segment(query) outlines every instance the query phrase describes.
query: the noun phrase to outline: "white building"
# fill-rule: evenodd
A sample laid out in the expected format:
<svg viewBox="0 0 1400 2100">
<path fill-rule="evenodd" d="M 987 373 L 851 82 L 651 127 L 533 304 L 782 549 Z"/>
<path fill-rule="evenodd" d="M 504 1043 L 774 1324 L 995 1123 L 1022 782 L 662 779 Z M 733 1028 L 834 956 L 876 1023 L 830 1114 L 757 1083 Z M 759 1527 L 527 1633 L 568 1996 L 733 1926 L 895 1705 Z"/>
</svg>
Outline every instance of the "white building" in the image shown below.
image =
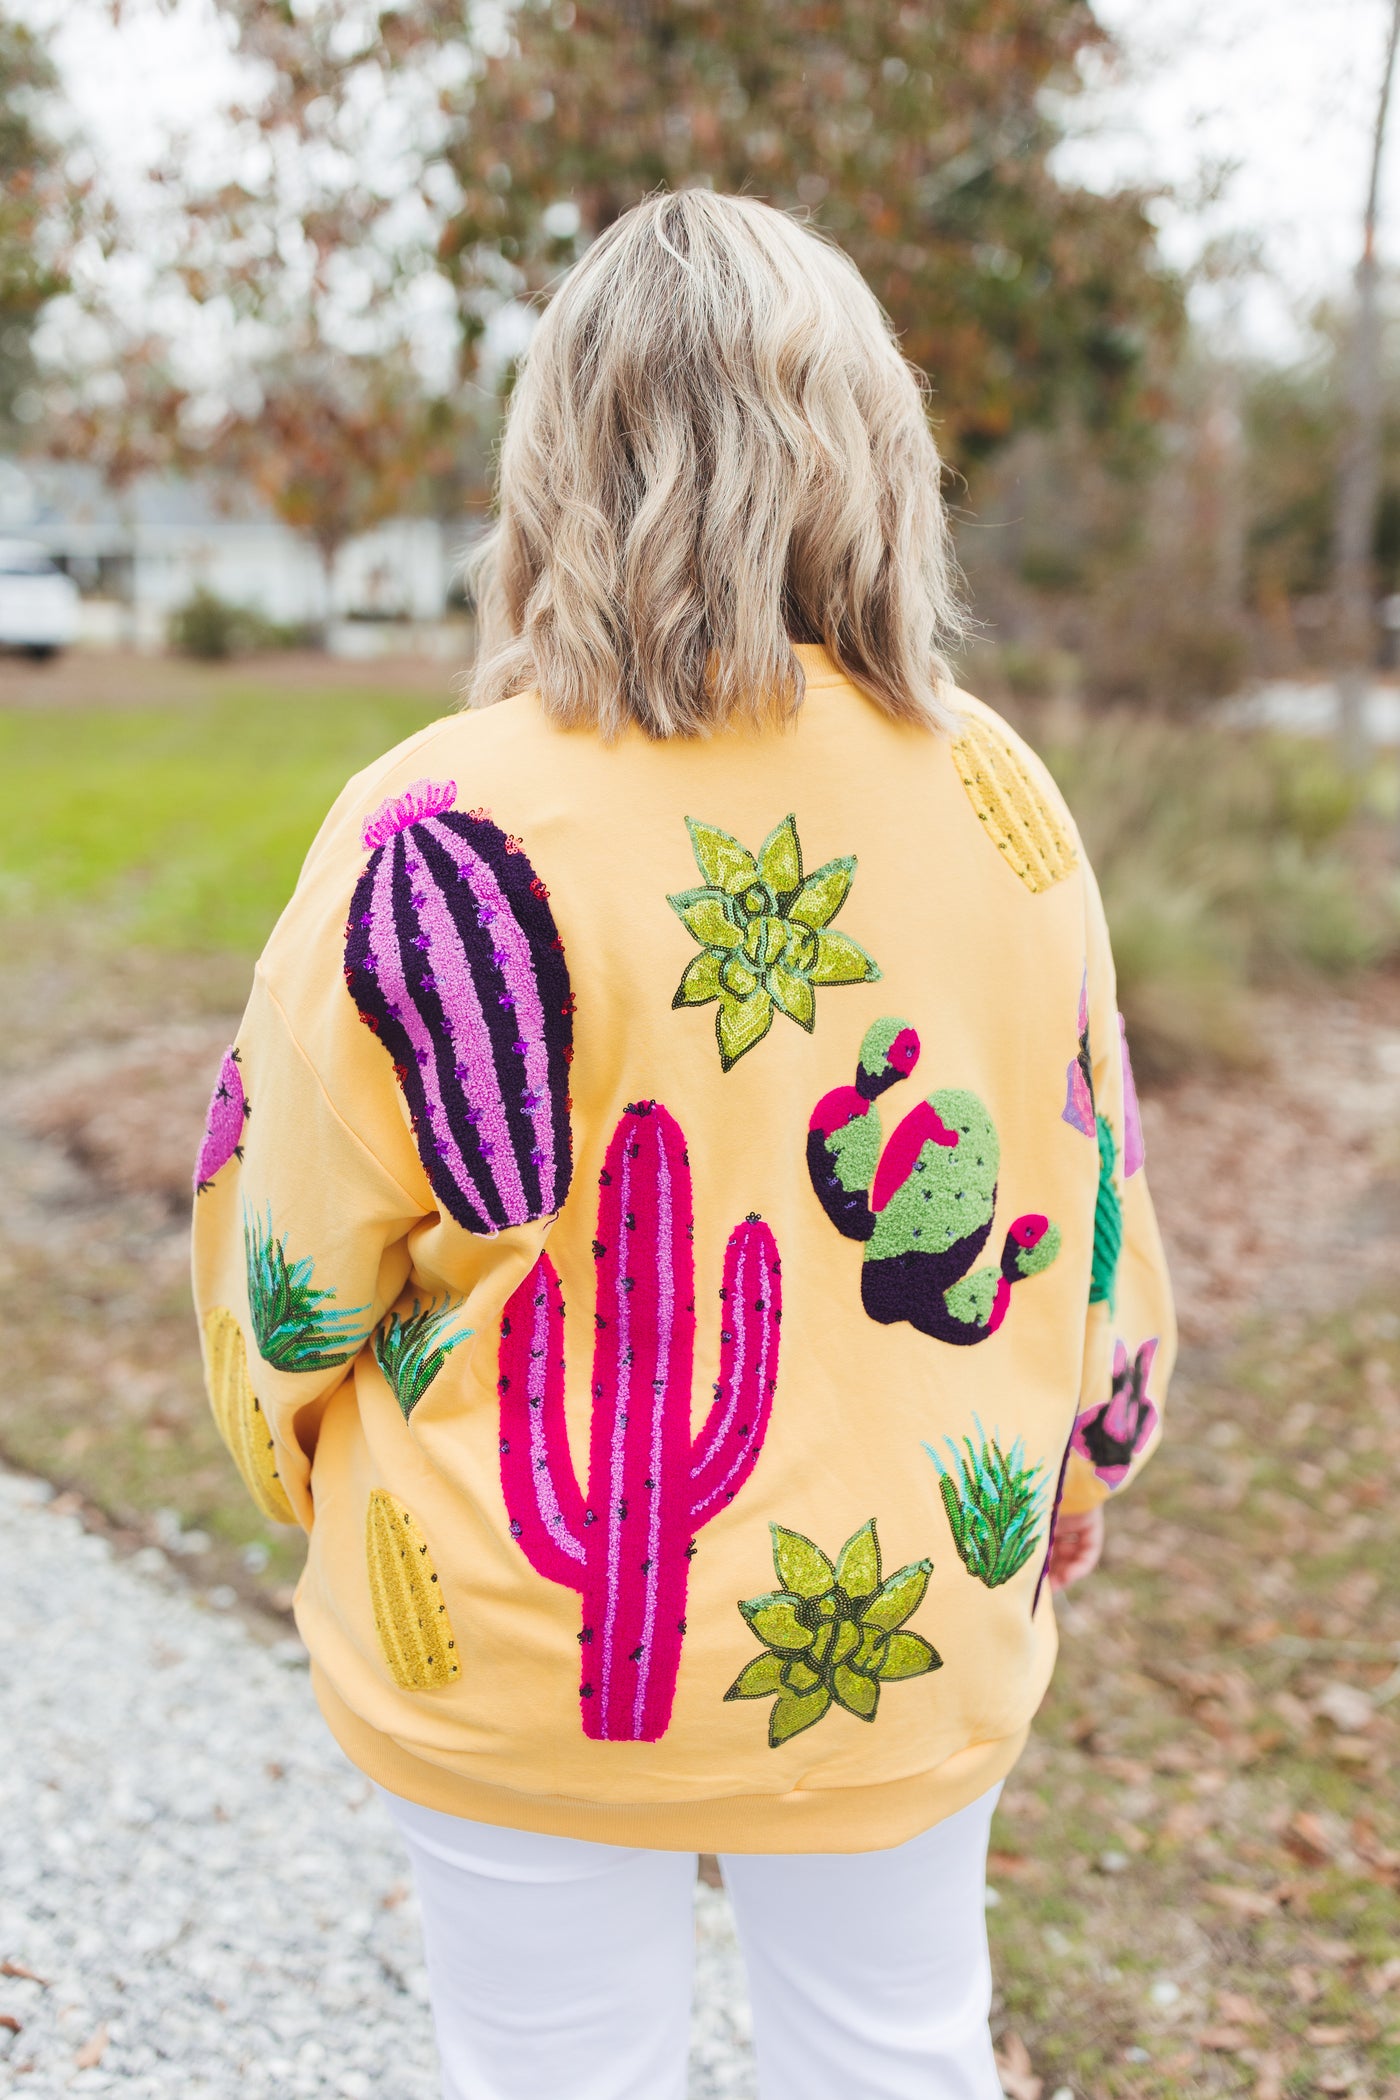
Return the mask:
<svg viewBox="0 0 1400 2100">
<path fill-rule="evenodd" d="M 140 476 L 120 491 L 109 488 L 96 470 L 76 463 L 0 460 L 0 534 L 37 541 L 72 576 L 84 595 L 84 636 L 95 642 L 159 648 L 169 615 L 201 588 L 284 626 L 329 629 L 333 643 L 355 653 L 373 653 L 372 623 L 412 623 L 421 628 L 441 621 L 449 608 L 463 550 L 478 527 L 416 518 L 396 519 L 351 540 L 339 551 L 329 580 L 315 544 L 287 526 L 245 485 L 216 477 Z"/>
</svg>

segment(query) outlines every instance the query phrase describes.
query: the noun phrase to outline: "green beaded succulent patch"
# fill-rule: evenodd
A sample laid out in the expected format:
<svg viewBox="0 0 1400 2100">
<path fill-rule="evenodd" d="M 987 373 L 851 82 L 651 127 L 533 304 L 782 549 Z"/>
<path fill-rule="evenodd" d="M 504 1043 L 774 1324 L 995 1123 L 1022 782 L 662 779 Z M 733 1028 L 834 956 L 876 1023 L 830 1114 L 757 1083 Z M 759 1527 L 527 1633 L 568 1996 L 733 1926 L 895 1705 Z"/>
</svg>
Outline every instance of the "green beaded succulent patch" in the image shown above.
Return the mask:
<svg viewBox="0 0 1400 2100">
<path fill-rule="evenodd" d="M 770 832 L 756 856 L 725 830 L 688 817 L 686 821 L 703 884 L 668 896 L 668 902 L 700 946 L 686 968 L 672 1002 L 676 1009 L 718 1002 L 716 1033 L 722 1067 L 726 1072 L 767 1035 L 776 1011 L 810 1032 L 814 1028 L 818 988 L 877 981 L 882 972 L 861 944 L 830 927 L 850 892 L 857 864 L 853 856 L 835 858 L 806 875 L 794 816 L 790 814 Z"/>
<path fill-rule="evenodd" d="M 883 1683 L 923 1675 L 942 1666 L 942 1659 L 923 1636 L 902 1629 L 924 1597 L 933 1564 L 927 1559 L 913 1562 L 882 1579 L 881 1557 L 874 1518 L 848 1539 L 835 1564 L 807 1537 L 771 1523 L 774 1565 L 780 1588 L 740 1602 L 738 1609 L 765 1649 L 747 1663 L 725 1695 L 726 1700 L 774 1697 L 769 1719 L 769 1745 L 776 1748 L 822 1719 L 834 1704 L 866 1722 L 874 1720 Z"/>
</svg>

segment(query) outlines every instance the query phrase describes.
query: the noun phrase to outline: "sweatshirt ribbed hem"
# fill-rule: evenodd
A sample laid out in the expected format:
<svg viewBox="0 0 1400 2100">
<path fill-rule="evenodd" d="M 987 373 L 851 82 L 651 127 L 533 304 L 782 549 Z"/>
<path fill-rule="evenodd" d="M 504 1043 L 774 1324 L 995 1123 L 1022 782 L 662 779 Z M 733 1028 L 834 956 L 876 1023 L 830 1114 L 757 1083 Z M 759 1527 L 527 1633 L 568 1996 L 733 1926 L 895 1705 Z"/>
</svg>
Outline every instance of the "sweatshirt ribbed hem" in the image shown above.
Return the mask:
<svg viewBox="0 0 1400 2100">
<path fill-rule="evenodd" d="M 872 1786 L 799 1790 L 784 1795 L 730 1796 L 683 1803 L 602 1803 L 518 1791 L 472 1779 L 453 1765 L 426 1760 L 363 1721 L 341 1699 L 313 1661 L 311 1681 L 324 1718 L 346 1756 L 372 1780 L 397 1795 L 436 1810 L 482 1823 L 635 1848 L 720 1853 L 842 1853 L 884 1849 L 903 1843 L 971 1803 L 1006 1776 L 1018 1760 L 1030 1730 L 968 1747 L 931 1769 L 908 1778 Z"/>
</svg>

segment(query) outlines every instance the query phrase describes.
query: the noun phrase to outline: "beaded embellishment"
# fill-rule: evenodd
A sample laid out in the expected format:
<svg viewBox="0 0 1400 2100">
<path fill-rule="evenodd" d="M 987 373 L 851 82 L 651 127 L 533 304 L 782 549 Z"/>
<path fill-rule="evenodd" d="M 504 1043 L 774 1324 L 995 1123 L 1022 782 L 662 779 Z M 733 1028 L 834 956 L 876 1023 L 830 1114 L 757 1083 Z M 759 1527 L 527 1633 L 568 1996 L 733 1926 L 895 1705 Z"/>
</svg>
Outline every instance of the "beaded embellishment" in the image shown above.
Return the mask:
<svg viewBox="0 0 1400 2100">
<path fill-rule="evenodd" d="M 866 1723 L 875 1720 L 883 1684 L 924 1675 L 943 1666 L 941 1658 L 924 1636 L 904 1630 L 906 1621 L 922 1602 L 933 1567 L 929 1559 L 914 1561 L 884 1579 L 874 1518 L 848 1539 L 835 1564 L 807 1537 L 770 1523 L 777 1589 L 739 1602 L 738 1610 L 765 1650 L 746 1664 L 725 1695 L 726 1701 L 773 1697 L 768 1734 L 769 1746 L 776 1749 L 822 1719 L 834 1705 Z"/>
<path fill-rule="evenodd" d="M 216 1306 L 206 1312 L 203 1324 L 206 1387 L 217 1427 L 256 1506 L 265 1517 L 282 1524 L 295 1524 L 296 1517 L 276 1467 L 276 1446 L 250 1380 L 244 1338 L 237 1319 L 228 1308 Z"/>
<path fill-rule="evenodd" d="M 414 1517 L 403 1503 L 383 1489 L 370 1493 L 367 1512 L 366 1543 L 369 1586 L 376 1629 L 394 1683 L 405 1691 L 425 1691 L 440 1688 L 460 1676 L 454 1633 L 427 1543 Z"/>
<path fill-rule="evenodd" d="M 777 1012 L 811 1032 L 815 1023 L 818 988 L 874 982 L 882 972 L 861 944 L 830 927 L 850 892 L 857 865 L 855 857 L 837 857 L 807 876 L 794 816 L 789 815 L 769 834 L 756 856 L 721 828 L 687 817 L 692 847 L 705 884 L 669 896 L 667 901 L 700 946 L 684 972 L 672 1003 L 676 1009 L 718 1002 L 716 1034 L 722 1068 L 727 1072 L 767 1035 Z"/>
<path fill-rule="evenodd" d="M 1011 743 L 989 724 L 970 718 L 952 749 L 959 776 L 973 808 L 1004 860 L 1033 894 L 1044 891 L 1070 874 L 1079 861 L 1072 835 Z"/>
</svg>

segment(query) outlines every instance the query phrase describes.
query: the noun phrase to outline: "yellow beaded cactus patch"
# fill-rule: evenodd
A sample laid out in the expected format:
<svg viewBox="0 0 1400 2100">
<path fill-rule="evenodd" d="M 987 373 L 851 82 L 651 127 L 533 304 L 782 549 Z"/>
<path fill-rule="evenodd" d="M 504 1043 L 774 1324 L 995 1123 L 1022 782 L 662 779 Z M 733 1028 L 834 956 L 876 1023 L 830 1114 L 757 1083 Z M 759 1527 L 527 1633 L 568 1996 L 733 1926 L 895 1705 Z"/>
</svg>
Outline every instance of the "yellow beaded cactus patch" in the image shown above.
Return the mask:
<svg viewBox="0 0 1400 2100">
<path fill-rule="evenodd" d="M 298 1521 L 276 1468 L 276 1447 L 249 1378 L 246 1348 L 239 1322 L 229 1309 L 215 1306 L 206 1313 L 203 1324 L 206 1385 L 217 1426 L 259 1511 L 274 1522 L 292 1524 Z"/>
<path fill-rule="evenodd" d="M 972 806 L 1000 853 L 1030 891 L 1040 893 L 1066 877 L 1079 860 L 1071 832 L 1013 746 L 987 723 L 969 718 L 953 750 L 955 764 Z"/>
<path fill-rule="evenodd" d="M 386 1490 L 376 1489 L 370 1494 L 367 1516 L 367 1557 L 370 1591 L 377 1632 L 394 1682 L 404 1690 L 430 1690 L 452 1682 L 460 1673 L 453 1631 L 426 1541 L 410 1511 Z"/>
</svg>

